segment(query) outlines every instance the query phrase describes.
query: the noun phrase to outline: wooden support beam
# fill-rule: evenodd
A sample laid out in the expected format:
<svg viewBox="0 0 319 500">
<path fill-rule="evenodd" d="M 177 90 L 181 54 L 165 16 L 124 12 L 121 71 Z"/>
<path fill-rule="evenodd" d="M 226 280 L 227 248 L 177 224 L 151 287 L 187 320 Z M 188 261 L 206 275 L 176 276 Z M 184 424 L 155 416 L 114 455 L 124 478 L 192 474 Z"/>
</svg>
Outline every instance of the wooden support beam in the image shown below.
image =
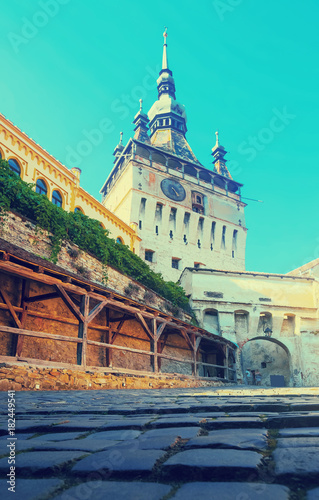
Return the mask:
<svg viewBox="0 0 319 500">
<path fill-rule="evenodd" d="M 83 319 L 80 321 L 78 331 L 78 339 L 82 339 L 82 343 L 77 346 L 77 364 L 81 365 L 82 367 L 86 367 L 87 349 L 87 337 L 88 323 L 89 301 L 89 297 L 90 296 L 86 295 L 82 297 L 81 309 L 80 313 Z"/>
<path fill-rule="evenodd" d="M 69 309 L 70 309 L 80 322 L 84 323 L 84 319 L 83 315 L 80 310 L 74 303 L 65 290 L 63 286 L 59 284 L 55 284 L 56 287 L 62 299 Z"/>
<path fill-rule="evenodd" d="M 75 337 L 71 337 L 53 334 L 49 334 L 44 332 L 34 331 L 23 329 L 5 326 L 0 325 L 0 332 L 16 334 L 20 336 L 25 336 L 42 338 L 46 339 L 62 341 L 71 342 L 82 343 L 82 339 L 77 338 Z"/>
<path fill-rule="evenodd" d="M 226 373 L 226 379 L 229 380 L 229 368 L 228 363 L 229 365 L 229 347 L 230 346 L 226 345 L 226 351 L 225 355 L 226 353 L 225 359 L 226 371 L 225 375 Z"/>
<path fill-rule="evenodd" d="M 108 308 L 106 308 L 106 325 L 107 329 L 106 334 L 106 343 L 111 345 L 112 333 L 110 326 L 110 309 Z M 107 349 L 106 350 L 106 367 L 112 367 L 112 352 L 109 348 Z"/>
<path fill-rule="evenodd" d="M 54 299 L 60 297 L 60 294 L 57 292 L 51 292 L 53 293 L 48 293 L 40 295 L 33 296 L 26 298 L 26 302 L 29 303 Z"/>
<path fill-rule="evenodd" d="M 21 326 L 21 328 L 25 329 L 28 313 L 28 306 L 27 299 L 29 298 L 30 294 L 30 281 L 28 280 L 23 280 L 22 284 L 21 297 L 21 302 L 22 312 L 20 316 Z M 16 356 L 21 356 L 24 341 L 24 337 L 22 336 L 18 336 L 17 340 L 16 351 Z"/>
<path fill-rule="evenodd" d="M 146 322 L 141 313 L 136 313 L 135 316 L 136 318 L 140 323 L 151 340 L 154 340 L 154 337 L 151 331 L 146 323 Z"/>
<path fill-rule="evenodd" d="M 202 337 L 197 337 L 195 341 L 195 348 L 196 352 L 198 351 L 200 343 L 202 339 Z"/>
<path fill-rule="evenodd" d="M 19 328 L 23 327 L 22 326 L 20 321 L 14 309 L 8 296 L 6 292 L 2 289 L 1 291 L 0 289 L 0 294 L 2 295 L 3 299 L 7 306 L 14 321 L 15 325 Z"/>
<path fill-rule="evenodd" d="M 191 349 L 192 351 L 194 350 L 194 346 L 189 337 L 186 331 L 187 330 L 181 329 L 180 332 L 183 337 L 184 338 Z"/>
<path fill-rule="evenodd" d="M 163 354 L 158 354 L 159 357 L 183 363 L 193 364 L 193 359 L 189 359 L 189 360 L 181 358 L 171 356 Z"/>
<path fill-rule="evenodd" d="M 151 362 L 153 370 L 154 373 L 158 373 L 158 354 L 157 356 L 158 346 L 157 327 L 157 323 L 156 318 L 153 318 L 152 320 L 153 340 L 151 340 L 151 349 L 153 353 L 153 357 L 151 358 Z"/>
<path fill-rule="evenodd" d="M 86 322 L 90 323 L 99 313 L 105 306 L 107 303 L 107 301 L 103 301 L 101 302 L 95 306 L 89 314 L 88 317 L 88 321 Z"/>
<path fill-rule="evenodd" d="M 148 351 L 136 349 L 130 347 L 120 346 L 112 344 L 106 343 L 97 342 L 97 341 L 88 340 L 87 343 L 89 345 L 93 345 L 102 347 L 106 347 L 112 350 L 114 349 L 117 350 L 127 351 L 135 353 L 144 354 L 150 356 L 154 355 L 151 351 Z"/>
<path fill-rule="evenodd" d="M 164 322 L 160 325 L 159 326 L 156 331 L 156 340 L 158 341 L 160 338 L 167 324 L 168 323 Z"/>
</svg>

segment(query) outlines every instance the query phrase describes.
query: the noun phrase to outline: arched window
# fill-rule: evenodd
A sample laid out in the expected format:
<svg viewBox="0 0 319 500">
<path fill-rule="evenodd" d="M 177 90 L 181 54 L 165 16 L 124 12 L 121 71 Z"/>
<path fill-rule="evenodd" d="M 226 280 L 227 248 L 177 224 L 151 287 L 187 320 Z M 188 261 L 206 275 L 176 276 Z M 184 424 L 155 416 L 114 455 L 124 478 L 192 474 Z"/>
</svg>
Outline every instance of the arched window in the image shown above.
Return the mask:
<svg viewBox="0 0 319 500">
<path fill-rule="evenodd" d="M 60 207 L 62 207 L 62 197 L 59 191 L 55 190 L 54 190 L 52 194 L 52 203 Z"/>
<path fill-rule="evenodd" d="M 0 148 L 0 159 L 3 159 L 3 154 Z"/>
<path fill-rule="evenodd" d="M 124 244 L 123 239 L 121 237 L 117 237 L 116 242 L 119 244 Z"/>
<path fill-rule="evenodd" d="M 47 195 L 47 186 L 45 182 L 41 179 L 38 179 L 36 182 L 36 191 L 38 194 L 42 194 Z"/>
<path fill-rule="evenodd" d="M 83 214 L 84 214 L 84 211 L 79 207 L 75 207 L 74 212 L 74 213 L 79 212 Z"/>
<path fill-rule="evenodd" d="M 18 175 L 20 176 L 21 172 L 21 170 L 20 166 L 16 160 L 14 159 L 9 159 L 9 161 L 8 161 L 11 171 L 12 171 Z"/>
<path fill-rule="evenodd" d="M 215 309 L 209 309 L 204 312 L 204 328 L 208 330 L 210 332 L 219 335 L 219 318 L 218 311 Z"/>
</svg>

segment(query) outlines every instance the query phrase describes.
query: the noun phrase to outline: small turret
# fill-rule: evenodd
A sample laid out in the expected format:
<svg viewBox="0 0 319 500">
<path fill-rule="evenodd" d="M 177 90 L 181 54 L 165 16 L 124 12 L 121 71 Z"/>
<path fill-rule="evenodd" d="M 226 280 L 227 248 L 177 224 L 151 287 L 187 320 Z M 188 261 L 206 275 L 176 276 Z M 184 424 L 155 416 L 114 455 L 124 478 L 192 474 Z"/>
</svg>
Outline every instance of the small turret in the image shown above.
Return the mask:
<svg viewBox="0 0 319 500">
<path fill-rule="evenodd" d="M 116 163 L 116 162 L 118 158 L 121 154 L 124 149 L 123 143 L 122 142 L 123 136 L 123 132 L 120 132 L 120 141 L 116 147 L 115 148 L 113 154 L 115 157 L 114 163 Z"/>
<path fill-rule="evenodd" d="M 151 143 L 148 135 L 148 131 L 149 121 L 148 117 L 143 111 L 143 103 L 142 99 L 139 100 L 140 104 L 140 108 L 139 111 L 134 118 L 133 122 L 135 126 L 134 131 L 134 139 L 147 143 Z"/>
<path fill-rule="evenodd" d="M 226 166 L 226 164 L 227 160 L 224 158 L 227 153 L 227 152 L 223 146 L 219 144 L 219 132 L 217 131 L 215 132 L 216 138 L 216 143 L 214 147 L 212 149 L 212 155 L 214 158 L 213 162 L 214 166 L 214 170 L 213 171 L 221 175 L 230 179 L 232 179 L 232 178 Z"/>
</svg>

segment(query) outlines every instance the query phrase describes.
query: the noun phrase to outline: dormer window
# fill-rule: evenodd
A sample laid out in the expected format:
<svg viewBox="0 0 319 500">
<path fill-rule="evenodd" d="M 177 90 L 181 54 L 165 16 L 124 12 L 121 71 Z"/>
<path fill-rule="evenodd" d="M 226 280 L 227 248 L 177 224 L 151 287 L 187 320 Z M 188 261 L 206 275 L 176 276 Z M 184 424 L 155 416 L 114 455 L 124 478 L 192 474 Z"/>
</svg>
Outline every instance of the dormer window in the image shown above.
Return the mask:
<svg viewBox="0 0 319 500">
<path fill-rule="evenodd" d="M 194 192 L 192 192 L 192 210 L 195 212 L 202 214 L 204 214 L 204 195 L 200 193 Z"/>
</svg>

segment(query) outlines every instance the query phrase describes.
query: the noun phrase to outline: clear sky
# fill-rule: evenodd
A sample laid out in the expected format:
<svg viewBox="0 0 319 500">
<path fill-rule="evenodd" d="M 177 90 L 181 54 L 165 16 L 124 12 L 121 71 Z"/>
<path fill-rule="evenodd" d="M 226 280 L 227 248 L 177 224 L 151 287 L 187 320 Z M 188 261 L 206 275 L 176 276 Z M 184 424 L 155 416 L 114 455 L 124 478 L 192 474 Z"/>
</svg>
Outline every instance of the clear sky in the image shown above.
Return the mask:
<svg viewBox="0 0 319 500">
<path fill-rule="evenodd" d="M 0 112 L 68 167 L 78 166 L 82 169 L 81 186 L 100 200 L 99 192 L 114 163 L 112 153 L 122 130 L 125 144 L 133 132 L 132 120 L 138 109 L 140 96 L 144 101 L 144 111 L 148 110 L 157 98 L 155 79 L 161 62 L 163 28 L 168 27 L 168 58 L 175 80 L 178 100 L 186 106 L 188 121 L 187 139 L 199 160 L 208 168 L 212 168 L 211 149 L 215 142 L 215 130 L 219 130 L 221 143 L 228 151 L 229 168 L 235 180 L 244 184 L 243 196 L 264 202 L 247 201 L 246 220 L 248 230 L 246 268 L 250 270 L 285 273 L 319 256 L 318 189 L 319 169 L 318 126 L 319 97 L 318 32 L 319 4 L 317 0 L 279 0 L 256 1 L 250 0 L 163 0 L 159 2 L 122 0 L 118 2 L 97 0 L 12 0 L 1 5 L 1 47 Z M 82 144 L 89 137 L 92 145 L 88 148 Z"/>
</svg>

